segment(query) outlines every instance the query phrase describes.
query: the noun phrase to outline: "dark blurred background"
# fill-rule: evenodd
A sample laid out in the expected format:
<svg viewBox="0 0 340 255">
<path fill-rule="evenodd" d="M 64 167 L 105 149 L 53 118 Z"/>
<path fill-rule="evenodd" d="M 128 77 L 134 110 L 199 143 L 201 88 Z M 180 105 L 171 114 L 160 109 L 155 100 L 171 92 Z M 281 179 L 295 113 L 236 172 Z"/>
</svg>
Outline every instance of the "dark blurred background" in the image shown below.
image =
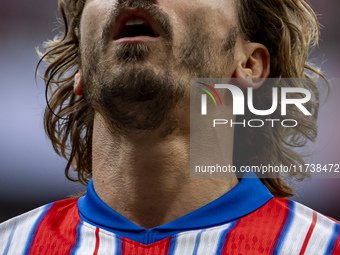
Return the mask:
<svg viewBox="0 0 340 255">
<path fill-rule="evenodd" d="M 39 80 L 35 83 L 34 73 L 38 58 L 34 48 L 41 45 L 44 40 L 51 39 L 58 33 L 57 14 L 57 1 L 33 0 L 1 1 L 0 15 L 0 151 L 0 222 L 41 205 L 75 194 L 85 189 L 83 186 L 71 182 L 66 179 L 63 172 L 66 162 L 55 154 L 43 131 L 42 118 L 45 105 L 44 96 L 44 84 Z M 340 21 L 339 17 L 340 1 L 336 0 L 309 0 L 310 4 L 318 14 L 320 22 L 323 26 L 320 46 L 317 52 L 312 54 L 315 63 L 321 66 L 328 78 L 339 78 L 340 56 L 339 44 L 340 40 Z M 333 163 L 340 163 L 340 137 L 338 133 L 340 121 L 340 88 L 334 83 L 330 96 L 321 109 L 319 123 L 319 136 L 316 144 L 310 147 L 312 155 L 307 162 L 324 164 Z M 322 213 L 340 220 L 340 205 L 338 197 L 340 193 L 340 174 L 338 179 L 315 179 L 294 184 L 298 192 L 294 199 Z"/>
</svg>

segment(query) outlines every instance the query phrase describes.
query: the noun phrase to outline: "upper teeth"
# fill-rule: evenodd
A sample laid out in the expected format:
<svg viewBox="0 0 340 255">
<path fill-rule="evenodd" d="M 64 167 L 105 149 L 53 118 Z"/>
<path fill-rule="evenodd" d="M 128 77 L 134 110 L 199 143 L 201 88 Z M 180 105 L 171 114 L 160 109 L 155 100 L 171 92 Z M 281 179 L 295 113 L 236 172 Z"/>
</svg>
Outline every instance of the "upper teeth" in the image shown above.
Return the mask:
<svg viewBox="0 0 340 255">
<path fill-rule="evenodd" d="M 131 20 L 130 20 L 125 23 L 125 26 L 140 25 L 147 24 L 141 19 L 133 19 Z"/>
</svg>

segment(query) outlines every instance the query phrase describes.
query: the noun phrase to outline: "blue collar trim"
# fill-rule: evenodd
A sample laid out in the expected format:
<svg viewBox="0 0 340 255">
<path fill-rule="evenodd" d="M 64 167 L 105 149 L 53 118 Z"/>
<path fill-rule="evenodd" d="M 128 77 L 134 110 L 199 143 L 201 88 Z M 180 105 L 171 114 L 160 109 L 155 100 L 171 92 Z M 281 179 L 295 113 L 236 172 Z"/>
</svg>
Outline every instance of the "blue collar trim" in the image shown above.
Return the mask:
<svg viewBox="0 0 340 255">
<path fill-rule="evenodd" d="M 230 222 L 242 217 L 254 211 L 269 201 L 273 196 L 261 181 L 253 173 L 249 173 L 242 179 L 240 183 L 231 190 L 216 200 L 188 214 L 168 223 L 149 230 L 141 227 L 135 224 L 116 212 L 104 203 L 97 195 L 94 189 L 92 179 L 89 184 L 86 195 L 78 200 L 78 206 L 80 215 L 83 220 L 91 224 L 136 241 L 147 244 L 163 239 L 176 233 L 188 230 L 206 228 Z M 141 237 L 142 232 L 156 238 L 146 240 L 145 236 Z M 160 236 L 156 233 L 162 233 Z"/>
</svg>

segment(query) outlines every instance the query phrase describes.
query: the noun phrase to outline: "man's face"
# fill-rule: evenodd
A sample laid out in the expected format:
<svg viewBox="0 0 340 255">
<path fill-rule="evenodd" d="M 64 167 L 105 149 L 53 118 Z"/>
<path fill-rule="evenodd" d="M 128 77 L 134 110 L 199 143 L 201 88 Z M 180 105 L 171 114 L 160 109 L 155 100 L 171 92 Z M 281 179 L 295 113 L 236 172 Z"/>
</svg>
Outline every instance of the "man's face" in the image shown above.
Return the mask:
<svg viewBox="0 0 340 255">
<path fill-rule="evenodd" d="M 118 0 L 87 0 L 82 16 L 80 34 L 81 70 L 85 96 L 97 110 L 122 130 L 138 129 L 142 130 L 155 129 L 166 122 L 171 130 L 177 118 L 173 114 L 178 102 L 189 97 L 189 90 L 190 78 L 195 77 L 203 78 L 214 77 L 231 77 L 233 72 L 235 46 L 237 39 L 237 35 L 234 0 L 192 0 L 188 1 L 178 0 Z"/>
</svg>

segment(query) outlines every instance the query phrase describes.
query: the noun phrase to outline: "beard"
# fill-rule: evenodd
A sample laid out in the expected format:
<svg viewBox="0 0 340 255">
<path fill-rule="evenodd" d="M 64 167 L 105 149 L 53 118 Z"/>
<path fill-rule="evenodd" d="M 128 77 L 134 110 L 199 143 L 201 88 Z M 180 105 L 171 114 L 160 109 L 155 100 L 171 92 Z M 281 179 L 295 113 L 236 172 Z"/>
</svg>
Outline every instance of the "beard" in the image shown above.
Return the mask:
<svg viewBox="0 0 340 255">
<path fill-rule="evenodd" d="M 166 119 L 166 134 L 171 133 L 175 125 L 173 117 L 171 115 L 171 110 L 182 97 L 184 92 L 181 86 L 177 86 L 170 73 L 158 75 L 150 68 L 136 67 L 131 67 L 123 72 L 119 71 L 111 74 L 107 79 L 101 79 L 99 91 L 92 91 L 90 100 L 94 106 L 98 108 L 112 124 L 120 130 L 127 133 L 132 131 L 143 130 L 153 130 L 159 127 Z M 111 78 L 111 75 L 115 78 Z"/>
<path fill-rule="evenodd" d="M 165 134 L 171 133 L 175 128 L 178 120 L 174 113 L 175 107 L 184 96 L 189 94 L 190 77 L 199 77 L 204 78 L 220 76 L 215 67 L 207 64 L 220 57 L 221 51 L 227 54 L 229 60 L 233 55 L 233 51 L 237 36 L 234 30 L 230 33 L 222 49 L 217 51 L 208 31 L 203 33 L 200 25 L 188 29 L 189 33 L 186 38 L 191 38 L 177 45 L 181 56 L 176 59 L 173 53 L 174 49 L 173 42 L 172 28 L 168 17 L 149 1 L 130 1 L 133 7 L 142 7 L 150 12 L 159 24 L 163 24 L 165 52 L 162 52 L 164 60 L 159 62 L 165 67 L 160 70 L 156 70 L 147 64 L 148 57 L 154 53 L 149 45 L 140 43 L 119 45 L 115 48 L 114 54 L 109 57 L 104 57 L 110 42 L 110 36 L 105 34 L 120 9 L 127 7 L 128 0 L 123 6 L 117 8 L 110 16 L 103 30 L 102 40 L 97 43 L 92 40 L 81 42 L 81 63 L 83 90 L 86 100 L 99 112 L 118 130 L 125 133 L 147 130 L 153 130 L 159 128 L 162 124 L 165 128 Z"/>
<path fill-rule="evenodd" d="M 86 59 L 82 60 L 82 71 L 84 91 L 85 98 L 93 107 L 96 110 L 106 117 L 114 127 L 120 131 L 126 133 L 147 130 L 153 130 L 165 124 L 165 134 L 171 133 L 174 129 L 176 122 L 171 113 L 171 111 L 183 96 L 185 92 L 185 90 L 178 80 L 174 79 L 171 69 L 167 69 L 158 73 L 152 68 L 140 63 L 145 61 L 151 51 L 148 45 L 142 44 L 127 44 L 118 46 L 113 57 L 104 61 L 98 59 L 100 46 L 93 46 L 90 52 L 92 52 Z M 112 61 L 120 63 L 111 66 Z"/>
</svg>

